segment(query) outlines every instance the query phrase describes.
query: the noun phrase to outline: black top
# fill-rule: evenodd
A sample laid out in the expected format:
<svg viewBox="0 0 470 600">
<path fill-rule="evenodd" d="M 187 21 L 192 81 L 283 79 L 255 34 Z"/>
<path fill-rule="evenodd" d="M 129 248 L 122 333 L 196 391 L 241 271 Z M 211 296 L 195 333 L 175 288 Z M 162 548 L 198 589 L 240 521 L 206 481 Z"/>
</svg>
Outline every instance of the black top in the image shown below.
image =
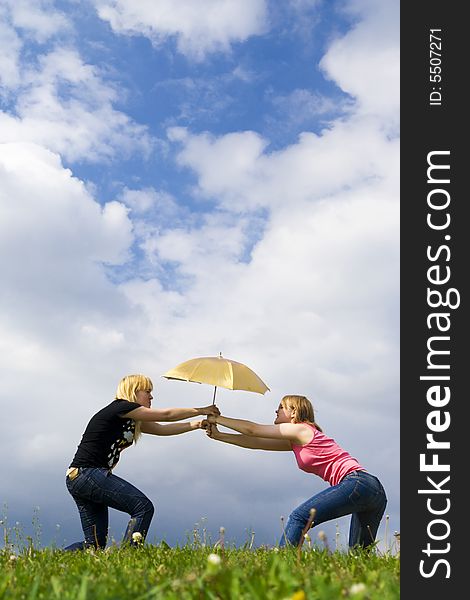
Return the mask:
<svg viewBox="0 0 470 600">
<path fill-rule="evenodd" d="M 134 439 L 135 423 L 134 419 L 127 419 L 119 417 L 139 407 L 139 404 L 123 400 L 115 400 L 95 414 L 89 421 L 70 467 L 102 467 L 112 469 L 119 460 L 121 451 L 131 445 Z"/>
</svg>

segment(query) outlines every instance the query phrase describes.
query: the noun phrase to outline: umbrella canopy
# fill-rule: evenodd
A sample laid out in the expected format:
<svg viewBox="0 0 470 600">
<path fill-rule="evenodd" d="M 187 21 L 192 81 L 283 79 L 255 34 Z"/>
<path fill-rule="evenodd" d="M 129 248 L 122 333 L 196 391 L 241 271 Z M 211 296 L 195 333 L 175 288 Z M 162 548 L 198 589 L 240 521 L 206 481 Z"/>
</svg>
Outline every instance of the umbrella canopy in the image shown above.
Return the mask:
<svg viewBox="0 0 470 600">
<path fill-rule="evenodd" d="M 239 362 L 221 356 L 200 357 L 188 360 L 178 365 L 173 369 L 166 372 L 163 376 L 169 379 L 174 379 L 208 384 L 233 390 L 244 390 L 263 394 L 270 389 L 266 385 L 254 371 L 247 366 Z M 216 389 L 214 391 L 214 402 Z"/>
</svg>

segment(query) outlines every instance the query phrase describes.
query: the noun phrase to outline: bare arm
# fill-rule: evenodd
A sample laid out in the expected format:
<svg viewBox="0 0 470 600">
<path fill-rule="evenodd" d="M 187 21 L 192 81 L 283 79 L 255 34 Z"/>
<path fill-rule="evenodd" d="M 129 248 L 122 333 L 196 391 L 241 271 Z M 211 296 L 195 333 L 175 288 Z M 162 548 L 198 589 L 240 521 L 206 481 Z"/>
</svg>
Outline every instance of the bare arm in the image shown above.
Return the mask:
<svg viewBox="0 0 470 600">
<path fill-rule="evenodd" d="M 209 423 L 216 423 L 227 427 L 247 436 L 259 438 L 266 438 L 291 442 L 302 445 L 308 443 L 312 438 L 312 431 L 306 424 L 300 423 L 282 423 L 278 425 L 264 425 L 241 419 L 235 419 L 219 415 L 217 416 L 208 416 Z"/>
<path fill-rule="evenodd" d="M 223 433 L 217 430 L 215 426 L 212 426 L 211 434 L 208 429 L 207 435 L 213 439 L 241 447 L 252 449 L 257 449 L 273 451 L 291 451 L 292 447 L 289 441 L 285 440 L 281 440 L 248 436 L 241 434 L 233 434 Z"/>
<path fill-rule="evenodd" d="M 147 408 L 143 406 L 139 406 L 135 409 L 128 412 L 122 417 L 129 418 L 143 422 L 167 421 L 177 421 L 202 415 L 215 415 L 219 414 L 218 408 L 214 405 L 198 408 Z"/>
<path fill-rule="evenodd" d="M 188 432 L 193 430 L 202 428 L 203 420 L 195 420 L 197 421 L 192 421 L 180 423 L 172 423 L 165 426 L 155 422 L 141 422 L 141 432 L 148 434 L 162 436 L 166 436 L 177 435 Z"/>
</svg>

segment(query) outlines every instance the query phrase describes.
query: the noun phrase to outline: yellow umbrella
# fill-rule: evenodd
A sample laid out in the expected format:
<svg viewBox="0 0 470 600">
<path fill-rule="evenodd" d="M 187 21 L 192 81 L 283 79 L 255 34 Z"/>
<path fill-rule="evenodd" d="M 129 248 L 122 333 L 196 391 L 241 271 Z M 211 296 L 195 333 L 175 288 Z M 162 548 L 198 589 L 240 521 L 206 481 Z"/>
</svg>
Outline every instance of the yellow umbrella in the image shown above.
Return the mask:
<svg viewBox="0 0 470 600">
<path fill-rule="evenodd" d="M 202 357 L 191 359 L 180 364 L 165 373 L 162 377 L 185 381 L 210 384 L 215 386 L 213 398 L 213 404 L 215 403 L 215 399 L 217 387 L 223 387 L 228 389 L 249 391 L 263 394 L 270 389 L 266 385 L 255 372 L 245 365 L 239 362 L 225 358 L 221 354 L 218 356 Z"/>
</svg>

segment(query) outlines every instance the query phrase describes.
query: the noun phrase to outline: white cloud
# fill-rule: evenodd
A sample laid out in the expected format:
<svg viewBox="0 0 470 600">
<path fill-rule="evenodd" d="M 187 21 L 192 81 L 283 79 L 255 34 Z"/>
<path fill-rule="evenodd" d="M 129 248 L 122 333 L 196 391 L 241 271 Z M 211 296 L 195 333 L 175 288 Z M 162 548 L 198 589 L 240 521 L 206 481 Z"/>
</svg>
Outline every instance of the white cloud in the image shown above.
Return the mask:
<svg viewBox="0 0 470 600">
<path fill-rule="evenodd" d="M 0 8 L 0 42 L 10 50 L 0 57 L 0 96 L 8 98 L 11 107 L 4 111 L 0 110 L 0 142 L 30 142 L 42 145 L 71 161 L 101 161 L 110 159 L 119 153 L 128 156 L 136 150 L 148 155 L 154 144 L 145 127 L 137 124 L 123 112 L 116 110 L 114 105 L 120 97 L 118 90 L 111 82 L 107 81 L 97 67 L 83 61 L 78 51 L 71 46 L 57 43 L 53 50 L 38 48 L 38 53 L 25 53 L 25 44 L 32 39 L 40 44 L 57 38 L 72 29 L 68 18 L 56 10 L 51 1 L 7 0 Z"/>
<path fill-rule="evenodd" d="M 171 141 L 183 142 L 183 148 L 178 157 L 178 161 L 181 165 L 190 167 L 198 173 L 198 184 L 201 192 L 214 197 L 228 195 L 227 203 L 235 210 L 249 205 L 254 208 L 270 203 L 270 199 L 255 198 L 254 193 L 248 198 L 240 196 L 236 191 L 241 190 L 242 194 L 255 183 L 256 164 L 267 144 L 256 132 L 240 132 L 228 134 L 218 139 L 208 133 L 197 135 L 191 135 L 183 128 L 173 128 L 168 131 L 168 136 Z"/>
<path fill-rule="evenodd" d="M 330 114 L 336 114 L 341 111 L 342 107 L 337 100 L 306 89 L 296 89 L 287 95 L 283 96 L 278 95 L 272 99 L 272 103 L 284 113 L 289 120 L 300 123 L 308 121 L 314 117 Z M 348 106 L 345 101 L 343 110 Z"/>
<path fill-rule="evenodd" d="M 42 43 L 48 40 L 56 34 L 65 32 L 70 26 L 68 19 L 62 14 L 54 9 L 53 3 L 48 0 L 4 0 L 0 5 L 0 47 L 9 49 L 0 58 L 0 89 L 14 89 L 21 83 L 21 53 L 23 49 L 24 37 Z"/>
<path fill-rule="evenodd" d="M 19 59 L 21 47 L 21 42 L 13 28 L 0 20 L 0 46 L 3 48 L 8 48 L 8 52 L 0 54 L 0 92 L 6 89 L 16 86 L 19 81 Z M 1 20 L 1 12 L 0 15 Z"/>
<path fill-rule="evenodd" d="M 174 224 L 176 219 L 178 219 L 181 213 L 185 214 L 183 210 L 169 193 L 149 188 L 136 190 L 134 189 L 125 188 L 119 198 L 121 202 L 128 206 L 135 214 L 137 219 L 141 216 L 145 218 L 152 215 L 157 215 L 160 222 L 166 222 L 169 220 Z M 144 219 L 141 224 L 144 225 Z"/>
<path fill-rule="evenodd" d="M 22 141 L 40 144 L 60 154 L 69 160 L 96 161 L 108 159 L 119 153 L 126 155 L 133 151 L 150 152 L 152 141 L 145 127 L 137 124 L 124 113 L 114 109 L 113 104 L 117 99 L 117 92 L 111 84 L 104 82 L 96 68 L 83 62 L 77 51 L 66 49 L 57 49 L 40 57 L 38 68 L 26 71 L 23 76 L 21 89 L 16 100 L 16 115 L 0 111 L 0 142 Z"/>
<path fill-rule="evenodd" d="M 120 346 L 124 343 L 125 339 L 123 332 L 112 329 L 101 329 L 97 326 L 84 324 L 81 329 L 82 333 L 87 336 L 92 344 L 98 344 L 105 347 Z"/>
<path fill-rule="evenodd" d="M 384 0 L 377 1 L 369 0 L 362 0 L 358 2 L 346 2 L 345 9 L 361 19 L 348 33 L 334 41 L 320 63 L 327 76 L 334 80 L 344 91 L 352 95 L 357 99 L 358 109 L 361 113 L 390 120 L 393 127 L 397 128 L 400 95 L 399 60 L 399 22 L 398 18 L 399 2 Z"/>
<path fill-rule="evenodd" d="M 29 35 L 39 42 L 44 42 L 58 32 L 62 32 L 70 27 L 69 21 L 65 15 L 55 9 L 54 0 L 3 0 L 3 18 L 7 15 L 13 26 L 23 30 Z"/>
<path fill-rule="evenodd" d="M 61 315 L 75 318 L 87 296 L 86 305 L 101 304 L 111 288 L 100 268 L 99 263 L 118 264 L 126 260 L 134 237 L 125 206 L 114 201 L 101 206 L 90 196 L 82 182 L 73 177 L 70 171 L 62 167 L 59 157 L 39 146 L 21 143 L 0 145 L 0 247 L 2 278 L 9 292 L 5 297 L 9 309 L 18 313 L 19 324 L 26 317 L 42 327 L 45 322 L 30 311 L 33 305 L 44 315 L 51 315 L 60 307 Z M 83 296 L 78 306 L 74 301 Z"/>
<path fill-rule="evenodd" d="M 100 18 L 109 22 L 115 32 L 131 35 L 144 35 L 157 45 L 163 43 L 167 38 L 176 37 L 178 50 L 190 58 L 201 60 L 209 53 L 219 51 L 228 51 L 233 43 L 244 41 L 250 36 L 263 33 L 266 28 L 267 10 L 265 0 L 201 0 L 197 3 L 190 0 L 141 0 L 138 4 L 132 0 L 94 0 Z"/>
<path fill-rule="evenodd" d="M 163 233 L 155 239 L 153 244 L 148 244 L 146 249 L 158 252 L 158 257 L 164 261 L 174 261 L 180 263 L 183 268 L 183 274 L 200 277 L 204 277 L 204 273 L 210 273 L 212 277 L 216 275 L 217 268 L 226 269 L 230 263 L 237 263 L 244 249 L 244 239 L 241 219 L 230 225 L 230 217 L 224 220 L 220 217 L 214 217 L 208 216 L 202 226 L 193 228 L 189 225 L 182 229 L 173 228 Z M 210 253 L 210 248 L 214 248 L 214 252 Z"/>
<path fill-rule="evenodd" d="M 232 75 L 235 79 L 240 80 L 245 83 L 253 82 L 256 78 L 256 73 L 252 70 L 248 69 L 241 65 L 239 65 L 233 70 Z"/>
<path fill-rule="evenodd" d="M 274 3 L 270 6 L 275 10 L 284 10 L 283 16 L 297 36 L 300 36 L 305 44 L 311 44 L 312 40 L 315 36 L 314 30 L 321 22 L 321 12 L 322 0 L 289 0 L 282 7 L 278 6 Z"/>
<path fill-rule="evenodd" d="M 216 138 L 208 134 L 190 135 L 187 131 L 179 129 L 169 131 L 170 140 L 182 142 L 182 149 L 178 156 L 180 164 L 192 168 L 198 175 L 198 193 L 214 199 L 228 211 L 250 210 L 262 207 L 268 208 L 291 205 L 304 200 L 317 200 L 346 188 L 354 187 L 366 179 L 387 176 L 390 170 L 390 162 L 396 168 L 396 143 L 390 143 L 377 128 L 377 122 L 363 119 L 352 119 L 344 122 L 336 122 L 331 129 L 323 131 L 321 135 L 303 132 L 298 142 L 283 150 L 267 154 L 263 152 L 269 143 L 254 132 L 239 132 Z M 361 151 L 356 151 L 359 138 Z"/>
</svg>

